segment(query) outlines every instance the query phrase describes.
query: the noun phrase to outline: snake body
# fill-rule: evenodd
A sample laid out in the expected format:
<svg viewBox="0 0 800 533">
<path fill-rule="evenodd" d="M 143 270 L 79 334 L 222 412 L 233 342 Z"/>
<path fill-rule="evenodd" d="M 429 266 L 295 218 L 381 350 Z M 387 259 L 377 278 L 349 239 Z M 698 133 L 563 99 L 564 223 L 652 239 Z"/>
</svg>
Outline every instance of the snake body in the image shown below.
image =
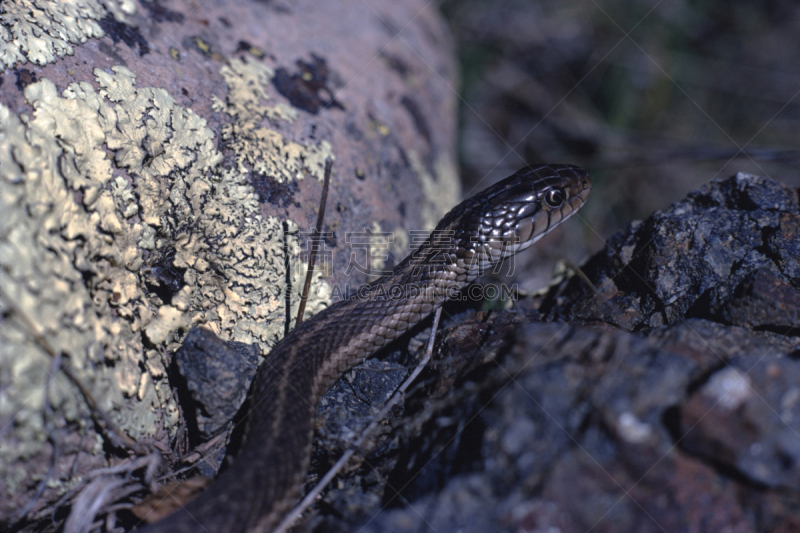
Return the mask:
<svg viewBox="0 0 800 533">
<path fill-rule="evenodd" d="M 547 165 L 525 168 L 459 204 L 444 217 L 424 243 L 389 274 L 359 291 L 359 298 L 339 301 L 293 330 L 275 346 L 258 369 L 248 395 L 250 406 L 243 444 L 235 461 L 204 493 L 179 510 L 145 529 L 148 533 L 230 533 L 272 530 L 298 499 L 309 465 L 315 415 L 320 398 L 343 373 L 360 363 L 417 323 L 459 290 L 474 281 L 486 268 L 531 245 L 572 215 L 586 202 L 592 182 L 582 169 L 568 165 Z"/>
</svg>

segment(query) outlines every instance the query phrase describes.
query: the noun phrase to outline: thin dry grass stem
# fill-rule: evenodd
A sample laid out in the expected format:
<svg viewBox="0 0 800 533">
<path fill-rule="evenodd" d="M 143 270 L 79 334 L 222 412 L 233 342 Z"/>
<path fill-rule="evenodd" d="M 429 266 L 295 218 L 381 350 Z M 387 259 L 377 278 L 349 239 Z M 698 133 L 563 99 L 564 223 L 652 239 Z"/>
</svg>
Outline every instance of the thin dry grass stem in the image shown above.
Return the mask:
<svg viewBox="0 0 800 533">
<path fill-rule="evenodd" d="M 598 293 L 598 291 L 593 284 L 580 267 L 568 259 L 564 259 L 563 264 L 577 275 L 594 293 Z"/>
<path fill-rule="evenodd" d="M 107 476 L 92 480 L 80 493 L 72 504 L 72 509 L 64 525 L 64 533 L 85 533 L 93 530 L 103 522 L 95 523 L 95 518 L 110 504 L 117 500 L 118 493 L 123 491 L 130 482 L 123 478 Z"/>
<path fill-rule="evenodd" d="M 208 456 L 211 451 L 218 447 L 225 445 L 228 436 L 228 432 L 222 432 L 211 439 L 194 448 L 190 454 L 182 458 L 182 462 L 189 464 L 178 470 L 172 471 L 168 474 L 159 478 L 159 482 L 163 482 L 176 477 L 181 474 L 196 468 L 197 464 Z"/>
<path fill-rule="evenodd" d="M 64 533 L 75 533 L 92 531 L 105 524 L 115 524 L 117 510 L 127 508 L 130 504 L 123 501 L 132 495 L 143 490 L 144 486 L 149 486 L 151 491 L 155 489 L 155 473 L 161 464 L 160 454 L 152 453 L 146 456 L 133 458 L 112 467 L 96 469 L 86 474 L 80 484 L 64 495 L 54 507 L 56 508 L 69 503 L 71 510 L 64 524 Z M 140 479 L 133 477 L 134 471 L 145 469 Z"/>
<path fill-rule="evenodd" d="M 308 268 L 302 292 L 300 303 L 296 320 L 295 327 L 299 326 L 302 322 L 314 269 L 317 254 L 319 246 L 316 240 L 320 238 L 322 229 L 331 173 L 333 162 L 329 157 L 325 162 L 324 180 L 315 231 L 311 238 L 311 244 Z"/>
</svg>

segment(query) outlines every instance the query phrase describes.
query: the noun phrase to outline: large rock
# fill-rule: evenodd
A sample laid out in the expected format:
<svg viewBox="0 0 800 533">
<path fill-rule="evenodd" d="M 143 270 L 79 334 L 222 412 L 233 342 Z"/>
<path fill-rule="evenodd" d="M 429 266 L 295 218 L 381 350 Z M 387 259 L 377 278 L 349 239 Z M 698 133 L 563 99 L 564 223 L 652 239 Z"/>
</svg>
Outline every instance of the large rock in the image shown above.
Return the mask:
<svg viewBox="0 0 800 533">
<path fill-rule="evenodd" d="M 50 525 L 52 505 L 68 492 L 59 513 L 69 508 L 89 471 L 128 460 L 128 449 L 113 446 L 90 416 L 86 398 L 55 367 L 49 352 L 58 353 L 120 431 L 158 451 L 177 471 L 185 466 L 182 458 L 192 443 L 176 397 L 170 359 L 191 326 L 204 325 L 225 340 L 254 344 L 261 355 L 283 335 L 286 316 L 294 316 L 298 297 L 287 298 L 287 288 L 296 289 L 306 270 L 308 243 L 296 234 L 309 231 L 316 219 L 325 159 L 335 160 L 324 228 L 323 276 L 316 276 L 309 308 L 311 314 L 330 302 L 332 289 L 341 293 L 407 253 L 407 230 L 430 228 L 459 198 L 454 156 L 455 64 L 448 32 L 435 9 L 422 0 L 382 2 L 139 2 L 128 0 L 45 2 L 18 0 L 0 6 L 0 381 L 0 528 L 34 519 Z M 201 429 L 218 430 L 220 421 L 211 416 Z M 132 491 L 101 491 L 111 501 Z M 351 233 L 365 245 L 350 249 Z M 371 264 L 366 246 L 372 238 Z"/>
</svg>

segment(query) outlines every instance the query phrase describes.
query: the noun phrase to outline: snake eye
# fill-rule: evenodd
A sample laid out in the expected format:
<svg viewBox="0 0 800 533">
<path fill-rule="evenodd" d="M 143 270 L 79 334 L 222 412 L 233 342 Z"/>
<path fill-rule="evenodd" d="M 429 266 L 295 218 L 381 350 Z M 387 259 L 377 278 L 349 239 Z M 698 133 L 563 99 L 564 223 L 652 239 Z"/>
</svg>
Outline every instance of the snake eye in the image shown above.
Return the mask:
<svg viewBox="0 0 800 533">
<path fill-rule="evenodd" d="M 557 208 L 561 206 L 566 200 L 566 196 L 565 192 L 561 189 L 552 189 L 546 193 L 544 197 L 544 200 L 547 205 L 552 208 Z"/>
</svg>

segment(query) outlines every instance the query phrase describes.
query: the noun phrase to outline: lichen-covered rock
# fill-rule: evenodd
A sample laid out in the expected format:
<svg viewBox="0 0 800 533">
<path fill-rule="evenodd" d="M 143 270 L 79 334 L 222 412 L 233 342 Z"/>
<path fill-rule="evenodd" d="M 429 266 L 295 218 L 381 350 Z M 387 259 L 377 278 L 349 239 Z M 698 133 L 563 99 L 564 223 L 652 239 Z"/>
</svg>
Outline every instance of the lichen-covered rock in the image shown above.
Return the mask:
<svg viewBox="0 0 800 533">
<path fill-rule="evenodd" d="M 204 325 L 225 340 L 256 345 L 261 356 L 282 336 L 286 319 L 295 315 L 308 258 L 304 236 L 315 220 L 325 159 L 335 160 L 323 237 L 325 250 L 306 311 L 312 314 L 329 303 L 333 285 L 358 284 L 390 258 L 372 253 L 373 263 L 344 276 L 351 259 L 350 235 L 396 231 L 383 255 L 405 256 L 408 229 L 426 229 L 459 199 L 454 160 L 454 96 L 448 86 L 455 72 L 446 29 L 435 10 L 418 0 L 376 4 L 375 17 L 364 18 L 363 6 L 347 2 L 253 3 L 221 2 L 205 4 L 119 0 L 22 0 L 0 4 L 0 317 L 0 457 L 0 527 L 50 518 L 53 503 L 86 481 L 89 470 L 128 460 L 127 452 L 108 445 L 75 384 L 58 372 L 50 376 L 56 351 L 115 426 L 133 439 L 153 444 L 178 471 L 187 445 L 170 359 L 191 327 Z M 360 266 L 370 257 L 366 248 L 355 251 Z M 395 28 L 403 28 L 403 43 L 395 39 Z M 58 505 L 67 510 L 75 493 Z"/>
</svg>

